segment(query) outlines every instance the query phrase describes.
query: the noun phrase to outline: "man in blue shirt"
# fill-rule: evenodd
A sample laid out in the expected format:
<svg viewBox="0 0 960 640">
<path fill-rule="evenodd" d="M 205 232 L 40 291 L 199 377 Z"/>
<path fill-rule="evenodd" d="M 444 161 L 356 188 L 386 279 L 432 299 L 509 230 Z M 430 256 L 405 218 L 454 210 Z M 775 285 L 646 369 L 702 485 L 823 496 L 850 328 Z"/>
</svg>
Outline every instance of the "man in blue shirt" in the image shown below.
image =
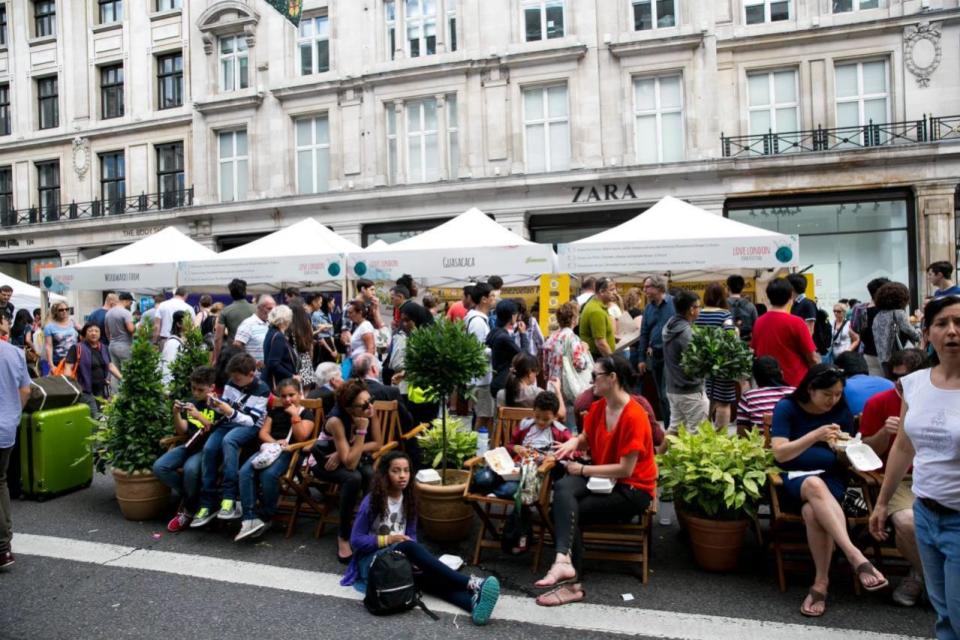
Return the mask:
<svg viewBox="0 0 960 640">
<path fill-rule="evenodd" d="M 5 341 L 0 341 L 0 571 L 9 567 L 15 562 L 11 550 L 12 528 L 10 498 L 6 480 L 6 476 L 19 425 L 23 407 L 29 398 L 30 388 L 30 379 L 23 351 Z M 10 326 L 9 319 L 5 314 L 0 314 L 0 337 L 8 335 Z"/>
<path fill-rule="evenodd" d="M 836 356 L 835 365 L 843 370 L 845 378 L 844 391 L 844 397 L 851 413 L 855 416 L 861 414 L 867 401 L 876 394 L 894 388 L 894 383 L 883 377 L 869 375 L 867 362 L 860 353 L 848 351 Z"/>
<path fill-rule="evenodd" d="M 662 276 L 654 275 L 646 278 L 643 284 L 644 293 L 648 302 L 643 312 L 640 337 L 631 354 L 632 363 L 642 376 L 649 368 L 653 374 L 659 398 L 662 418 L 665 425 L 670 424 L 670 411 L 665 388 L 664 371 L 663 329 L 667 321 L 676 314 L 672 296 L 666 293 L 668 283 Z"/>
<path fill-rule="evenodd" d="M 954 269 L 951 263 L 944 261 L 938 261 L 929 265 L 926 273 L 928 282 L 935 288 L 934 297 L 936 298 L 951 295 L 960 295 L 960 286 L 957 286 L 951 279 Z"/>
</svg>

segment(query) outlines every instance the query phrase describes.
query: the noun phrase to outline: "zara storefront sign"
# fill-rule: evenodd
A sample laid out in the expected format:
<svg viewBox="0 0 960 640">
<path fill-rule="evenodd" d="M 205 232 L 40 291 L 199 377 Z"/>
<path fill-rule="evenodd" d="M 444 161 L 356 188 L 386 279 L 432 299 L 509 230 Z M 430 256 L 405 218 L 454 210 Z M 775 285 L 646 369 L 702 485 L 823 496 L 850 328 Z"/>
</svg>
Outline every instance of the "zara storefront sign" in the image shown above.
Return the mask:
<svg viewBox="0 0 960 640">
<path fill-rule="evenodd" d="M 620 185 L 613 183 L 591 186 L 577 186 L 571 187 L 573 194 L 572 203 L 583 203 L 609 201 L 632 200 L 638 199 L 631 184 Z"/>
</svg>

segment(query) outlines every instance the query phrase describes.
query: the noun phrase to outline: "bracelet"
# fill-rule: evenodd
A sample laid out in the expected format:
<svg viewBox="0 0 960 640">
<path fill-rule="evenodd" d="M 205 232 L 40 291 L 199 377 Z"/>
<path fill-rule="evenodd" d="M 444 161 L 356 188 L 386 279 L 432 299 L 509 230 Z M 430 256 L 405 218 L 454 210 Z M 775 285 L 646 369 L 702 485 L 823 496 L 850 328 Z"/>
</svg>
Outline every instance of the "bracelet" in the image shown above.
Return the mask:
<svg viewBox="0 0 960 640">
<path fill-rule="evenodd" d="M 291 424 L 299 424 L 302 420 L 300 416 L 295 416 L 297 417 L 291 418 Z"/>
<path fill-rule="evenodd" d="M 383 535 L 378 535 L 378 547 L 383 547 L 387 546 L 387 536 Z"/>
<path fill-rule="evenodd" d="M 364 436 L 368 433 L 364 430 L 362 431 L 359 430 L 355 432 L 355 435 Z"/>
</svg>

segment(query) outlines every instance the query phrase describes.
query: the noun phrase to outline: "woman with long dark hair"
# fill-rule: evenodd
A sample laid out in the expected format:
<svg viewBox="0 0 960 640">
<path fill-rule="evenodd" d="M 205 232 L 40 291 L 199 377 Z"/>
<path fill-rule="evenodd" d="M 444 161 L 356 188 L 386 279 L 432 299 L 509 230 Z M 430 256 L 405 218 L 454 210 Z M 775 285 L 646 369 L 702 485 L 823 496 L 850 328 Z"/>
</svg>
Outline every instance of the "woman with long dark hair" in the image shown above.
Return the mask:
<svg viewBox="0 0 960 640">
<path fill-rule="evenodd" d="M 316 355 L 317 360 L 316 364 L 336 361 L 338 356 L 336 343 L 334 339 L 334 314 L 336 306 L 336 300 L 332 295 L 322 294 L 318 296 L 320 306 L 314 305 L 316 309 L 311 315 L 311 322 L 317 346 Z"/>
<path fill-rule="evenodd" d="M 287 331 L 289 340 L 294 349 L 299 367 L 298 374 L 304 393 L 313 389 L 316 385 L 316 378 L 314 364 L 314 346 L 313 331 L 310 316 L 302 299 L 296 297 L 289 302 L 292 314 L 292 321 Z"/>
<path fill-rule="evenodd" d="M 896 282 L 888 282 L 879 289 L 876 296 L 876 305 L 879 310 L 872 322 L 872 333 L 878 357 L 886 377 L 891 377 L 890 360 L 893 354 L 904 349 L 904 337 L 919 346 L 921 333 L 911 325 L 906 310 L 910 300 L 910 293 L 906 285 Z"/>
<path fill-rule="evenodd" d="M 800 506 L 807 533 L 807 539 L 816 570 L 815 579 L 799 609 L 804 616 L 819 617 L 825 613 L 830 564 L 835 546 L 839 548 L 855 571 L 863 589 L 874 591 L 887 587 L 888 581 L 868 560 L 851 540 L 841 503 L 846 487 L 846 472 L 832 447 L 844 432 L 851 437 L 854 433 L 854 420 L 843 397 L 844 373 L 838 367 L 828 364 L 817 364 L 810 368 L 793 393 L 778 403 L 773 415 L 771 447 L 776 461 L 783 470 L 783 489 L 787 497 Z"/>
</svg>

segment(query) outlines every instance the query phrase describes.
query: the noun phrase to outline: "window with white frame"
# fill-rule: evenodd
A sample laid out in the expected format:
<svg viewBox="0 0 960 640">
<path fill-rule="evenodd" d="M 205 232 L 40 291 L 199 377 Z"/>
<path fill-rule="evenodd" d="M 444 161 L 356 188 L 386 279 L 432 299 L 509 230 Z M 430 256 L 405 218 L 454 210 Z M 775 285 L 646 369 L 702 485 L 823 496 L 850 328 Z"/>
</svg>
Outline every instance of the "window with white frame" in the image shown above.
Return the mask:
<svg viewBox="0 0 960 640">
<path fill-rule="evenodd" d="M 407 167 L 407 179 L 410 183 L 435 181 L 440 179 L 441 165 L 438 113 L 436 99 L 430 99 L 415 101 L 405 103 Z"/>
<path fill-rule="evenodd" d="M 388 175 L 391 183 L 400 182 L 401 168 L 406 183 L 430 182 L 448 178 L 457 178 L 459 171 L 459 136 L 457 98 L 454 93 L 442 97 L 442 106 L 439 97 L 405 101 L 398 111 L 396 104 L 386 104 L 386 118 L 388 162 Z"/>
<path fill-rule="evenodd" d="M 320 15 L 312 17 L 305 18 L 300 22 L 298 43 L 300 52 L 300 75 L 308 75 L 326 72 L 330 70 L 329 51 L 329 21 L 327 15 Z"/>
<path fill-rule="evenodd" d="M 638 163 L 656 163 L 680 161 L 685 158 L 682 78 L 679 73 L 656 77 L 643 77 L 634 79 L 634 102 L 636 129 L 636 146 Z"/>
<path fill-rule="evenodd" d="M 888 67 L 886 59 L 837 65 L 835 69 L 836 127 L 865 127 L 870 124 L 880 125 L 890 121 Z M 864 145 L 880 144 L 884 141 L 878 131 L 864 130 L 860 142 Z"/>
<path fill-rule="evenodd" d="M 798 74 L 796 69 L 751 73 L 747 75 L 748 85 L 749 134 L 754 135 L 773 133 L 778 134 L 796 132 L 800 129 Z M 786 139 L 784 145 L 779 145 L 775 152 L 784 152 L 792 149 L 789 145 L 790 139 Z"/>
<path fill-rule="evenodd" d="M 533 173 L 565 170 L 569 168 L 570 160 L 570 131 L 568 93 L 566 85 L 530 88 L 524 90 L 524 111 L 525 161 L 527 173 Z"/>
<path fill-rule="evenodd" d="M 841 13 L 880 8 L 885 5 L 882 0 L 832 0 L 832 7 L 833 13 Z"/>
<path fill-rule="evenodd" d="M 388 157 L 387 159 L 388 165 L 387 169 L 390 183 L 395 185 L 398 181 L 399 173 L 399 154 L 398 149 L 399 141 L 399 137 L 396 106 L 392 104 L 386 104 L 386 118 Z"/>
<path fill-rule="evenodd" d="M 677 13 L 678 0 L 632 0 L 634 27 L 636 31 L 673 27 L 678 24 Z"/>
<path fill-rule="evenodd" d="M 438 44 L 440 37 L 444 35 L 445 51 L 453 51 L 457 50 L 457 23 L 456 0 L 384 0 L 384 4 L 387 46 L 391 60 L 395 58 L 399 49 L 409 58 L 423 57 L 437 54 L 439 50 Z"/>
<path fill-rule="evenodd" d="M 455 93 L 446 97 L 447 147 L 448 177 L 456 179 L 459 175 L 459 148 L 458 105 Z"/>
<path fill-rule="evenodd" d="M 325 192 L 329 190 L 330 156 L 329 120 L 326 115 L 301 118 L 296 120 L 297 184 L 298 193 L 305 194 Z"/>
<path fill-rule="evenodd" d="M 745 20 L 747 25 L 789 20 L 791 17 L 791 6 L 792 0 L 744 0 Z"/>
<path fill-rule="evenodd" d="M 565 0 L 523 0 L 523 12 L 525 39 L 528 42 L 547 39 L 560 38 L 564 36 L 565 13 Z"/>
<path fill-rule="evenodd" d="M 249 84 L 248 51 L 246 38 L 241 35 L 220 37 L 220 85 L 223 92 L 247 88 Z"/>
<path fill-rule="evenodd" d="M 247 196 L 248 170 L 248 147 L 247 134 L 245 130 L 219 132 L 219 170 L 220 202 L 243 201 Z"/>
</svg>

